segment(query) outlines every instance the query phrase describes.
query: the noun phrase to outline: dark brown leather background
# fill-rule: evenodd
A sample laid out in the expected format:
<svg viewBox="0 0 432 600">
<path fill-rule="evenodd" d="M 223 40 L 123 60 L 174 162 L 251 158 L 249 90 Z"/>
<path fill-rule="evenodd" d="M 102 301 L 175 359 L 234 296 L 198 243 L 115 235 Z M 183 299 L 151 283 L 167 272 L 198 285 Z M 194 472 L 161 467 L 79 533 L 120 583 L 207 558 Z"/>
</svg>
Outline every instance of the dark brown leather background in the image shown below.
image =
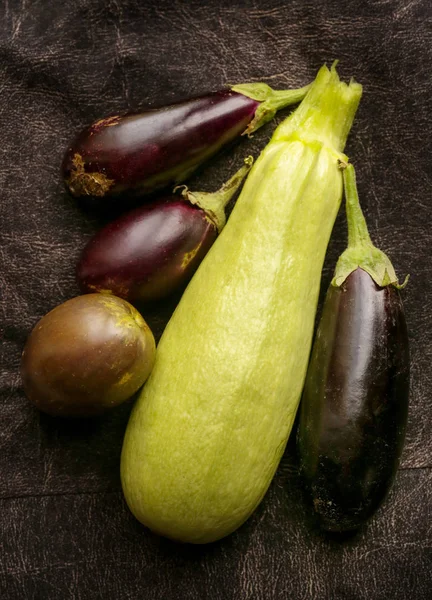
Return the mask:
<svg viewBox="0 0 432 600">
<path fill-rule="evenodd" d="M 429 0 L 224 1 L 136 0 L 4 0 L 0 6 L 0 225 L 1 360 L 0 369 L 0 599 L 5 600 L 87 600 L 104 599 L 127 600 L 310 600 L 422 600 L 432 597 L 431 300 L 432 296 L 431 223 L 432 6 Z M 84 125 L 107 114 L 148 105 L 158 105 L 219 88 L 225 84 L 261 80 L 277 87 L 297 87 L 310 81 L 322 63 L 340 59 L 339 72 L 344 79 L 353 76 L 364 85 L 364 96 L 346 149 L 357 167 L 360 196 L 374 241 L 390 255 L 400 277 L 412 274 L 404 298 L 411 341 L 412 377 L 409 425 L 401 467 L 389 499 L 368 526 L 353 539 L 335 540 L 313 530 L 304 505 L 292 441 L 264 501 L 249 521 L 232 536 L 206 547 L 184 547 L 153 536 L 131 516 L 122 498 L 118 471 L 121 442 L 132 402 L 95 421 L 65 422 L 43 416 L 26 401 L 17 371 L 24 340 L 39 318 L 56 305 L 78 293 L 73 270 L 81 247 L 102 221 L 82 211 L 63 189 L 58 169 L 70 138 Z M 245 139 L 230 152 L 220 156 L 191 180 L 191 186 L 211 191 L 239 166 L 245 154 L 259 154 L 275 127 L 269 123 L 250 140 Z M 346 241 L 345 220 L 341 212 L 328 252 L 322 285 L 326 290 L 333 266 Z M 144 315 L 159 337 L 172 309 L 168 304 Z"/>
</svg>

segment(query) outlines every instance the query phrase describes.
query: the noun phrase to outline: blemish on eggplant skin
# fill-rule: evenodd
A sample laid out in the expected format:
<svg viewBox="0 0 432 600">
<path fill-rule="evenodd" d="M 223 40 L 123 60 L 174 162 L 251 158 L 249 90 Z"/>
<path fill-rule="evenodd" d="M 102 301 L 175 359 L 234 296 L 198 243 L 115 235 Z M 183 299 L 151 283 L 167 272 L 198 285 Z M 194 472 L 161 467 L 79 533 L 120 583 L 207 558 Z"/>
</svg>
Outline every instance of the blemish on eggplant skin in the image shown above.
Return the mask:
<svg viewBox="0 0 432 600">
<path fill-rule="evenodd" d="M 109 117 L 103 118 L 94 123 L 91 127 L 93 131 L 101 129 L 103 127 L 108 127 L 113 126 L 118 124 L 122 116 L 118 115 L 114 115 Z"/>
<path fill-rule="evenodd" d="M 85 164 L 83 158 L 79 153 L 75 153 L 72 162 L 73 166 L 71 170 L 70 176 L 66 181 L 70 191 L 75 197 L 84 196 L 88 196 L 103 197 L 115 183 L 115 180 L 108 178 L 104 173 L 95 172 L 87 173 L 85 170 Z"/>
<path fill-rule="evenodd" d="M 132 373 L 127 372 L 125 373 L 124 373 L 119 381 L 117 381 L 115 385 L 120 386 L 125 385 L 132 377 Z"/>
<path fill-rule="evenodd" d="M 189 252 L 185 253 L 182 262 L 181 267 L 184 271 L 189 264 L 194 258 L 198 252 L 201 246 L 201 242 L 196 248 Z"/>
</svg>

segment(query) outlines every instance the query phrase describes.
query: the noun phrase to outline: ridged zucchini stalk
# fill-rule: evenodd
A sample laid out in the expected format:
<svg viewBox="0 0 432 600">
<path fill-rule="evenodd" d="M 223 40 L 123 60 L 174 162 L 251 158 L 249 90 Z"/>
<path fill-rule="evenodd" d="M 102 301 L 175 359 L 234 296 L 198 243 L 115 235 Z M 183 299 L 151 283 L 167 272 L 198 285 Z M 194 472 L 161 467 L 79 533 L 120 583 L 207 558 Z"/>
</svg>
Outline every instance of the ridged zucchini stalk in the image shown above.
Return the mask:
<svg viewBox="0 0 432 600">
<path fill-rule="evenodd" d="M 121 476 L 125 499 L 136 518 L 155 532 L 180 541 L 196 543 L 212 542 L 234 531 L 250 516 L 265 494 L 285 448 L 297 410 L 307 368 L 325 252 L 342 197 L 342 177 L 337 160 L 348 160 L 342 153 L 361 95 L 361 86 L 353 81 L 348 85 L 340 81 L 335 68 L 323 67 L 301 105 L 278 128 L 255 164 L 227 224 L 187 288 L 160 341 L 154 369 L 133 410 L 125 437 L 121 462 Z"/>
</svg>

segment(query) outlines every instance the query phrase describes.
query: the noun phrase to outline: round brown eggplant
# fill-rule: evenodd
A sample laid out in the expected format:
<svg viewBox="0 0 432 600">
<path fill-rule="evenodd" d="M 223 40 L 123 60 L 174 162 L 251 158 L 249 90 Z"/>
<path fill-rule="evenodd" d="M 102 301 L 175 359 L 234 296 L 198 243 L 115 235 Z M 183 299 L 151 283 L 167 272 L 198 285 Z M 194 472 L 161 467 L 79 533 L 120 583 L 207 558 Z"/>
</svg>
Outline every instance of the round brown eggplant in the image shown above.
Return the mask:
<svg viewBox="0 0 432 600">
<path fill-rule="evenodd" d="M 71 299 L 53 309 L 36 324 L 27 341 L 22 355 L 21 372 L 24 390 L 28 398 L 43 412 L 56 416 L 80 417 L 97 415 L 125 401 L 141 387 L 151 372 L 155 356 L 155 343 L 153 335 L 143 318 L 136 309 L 127 302 L 114 296 L 99 294 L 90 294 Z"/>
</svg>

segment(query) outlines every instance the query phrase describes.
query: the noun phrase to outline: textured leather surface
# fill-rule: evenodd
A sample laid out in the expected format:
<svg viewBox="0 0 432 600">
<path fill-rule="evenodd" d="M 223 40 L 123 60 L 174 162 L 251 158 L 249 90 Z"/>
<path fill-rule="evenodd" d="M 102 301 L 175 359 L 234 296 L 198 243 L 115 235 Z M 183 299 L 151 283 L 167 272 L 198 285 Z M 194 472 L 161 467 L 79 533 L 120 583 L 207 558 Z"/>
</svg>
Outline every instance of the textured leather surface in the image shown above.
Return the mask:
<svg viewBox="0 0 432 600">
<path fill-rule="evenodd" d="M 382 599 L 424 599 L 432 597 L 432 533 L 431 350 L 431 220 L 432 8 L 429 0 L 332 0 L 200 1 L 78 0 L 72 3 L 40 0 L 6 0 L 0 4 L 0 129 L 2 138 L 0 168 L 0 297 L 0 598 L 5 600 L 112 599 L 183 600 Z M 159 105 L 234 83 L 260 79 L 276 87 L 300 86 L 310 81 L 321 64 L 340 58 L 340 75 L 359 79 L 365 91 L 347 149 L 357 167 L 360 195 L 373 239 L 391 257 L 400 277 L 409 272 L 412 280 L 403 292 L 411 341 L 412 371 L 410 416 L 405 450 L 393 492 L 372 522 L 355 538 L 342 540 L 321 536 L 309 524 L 291 442 L 266 498 L 251 519 L 234 535 L 208 547 L 186 548 L 152 536 L 134 520 L 122 500 L 118 471 L 119 451 L 132 402 L 93 422 L 67 423 L 41 415 L 25 400 L 18 372 L 20 356 L 28 332 L 45 312 L 78 293 L 73 270 L 81 247 L 103 221 L 86 213 L 64 192 L 58 169 L 67 143 L 82 126 L 108 114 L 145 105 Z M 223 182 L 247 153 L 257 155 L 272 133 L 272 123 L 206 167 L 190 181 L 191 188 L 211 190 Z M 344 214 L 339 215 L 323 272 L 323 292 L 346 239 Z M 159 338 L 174 305 L 174 300 L 144 315 Z"/>
</svg>

